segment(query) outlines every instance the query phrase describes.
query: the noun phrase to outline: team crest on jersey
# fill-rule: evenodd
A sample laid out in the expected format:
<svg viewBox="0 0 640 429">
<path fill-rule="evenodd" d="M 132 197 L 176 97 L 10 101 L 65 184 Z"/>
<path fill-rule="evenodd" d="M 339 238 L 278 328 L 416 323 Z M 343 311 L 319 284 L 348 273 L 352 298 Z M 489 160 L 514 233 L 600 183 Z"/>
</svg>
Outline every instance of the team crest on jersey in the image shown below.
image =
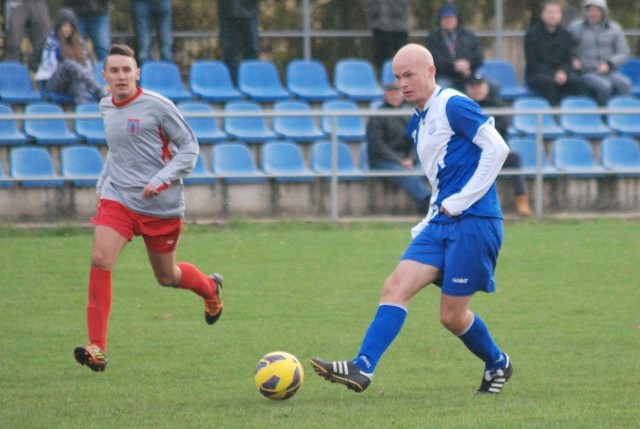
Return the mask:
<svg viewBox="0 0 640 429">
<path fill-rule="evenodd" d="M 127 133 L 131 135 L 139 134 L 140 130 L 140 119 L 128 119 L 127 124 Z"/>
</svg>

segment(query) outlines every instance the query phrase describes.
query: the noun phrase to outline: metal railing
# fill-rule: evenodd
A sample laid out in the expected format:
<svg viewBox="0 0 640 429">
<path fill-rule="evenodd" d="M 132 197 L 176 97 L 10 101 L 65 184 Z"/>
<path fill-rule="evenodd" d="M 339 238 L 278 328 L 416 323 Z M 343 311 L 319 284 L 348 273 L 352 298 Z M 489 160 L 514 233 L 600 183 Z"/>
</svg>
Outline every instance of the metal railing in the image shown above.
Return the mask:
<svg viewBox="0 0 640 429">
<path fill-rule="evenodd" d="M 312 109 L 308 112 L 292 111 L 275 111 L 269 108 L 259 112 L 226 112 L 222 111 L 206 112 L 186 112 L 182 115 L 188 118 L 212 118 L 222 120 L 229 117 L 257 117 L 271 119 L 275 117 L 313 117 L 319 120 L 324 117 L 330 117 L 333 131 L 327 140 L 332 141 L 331 160 L 331 173 L 314 173 L 317 178 L 330 178 L 331 218 L 335 220 L 339 218 L 338 206 L 339 196 L 339 179 L 352 177 L 381 178 L 396 176 L 425 176 L 421 170 L 409 170 L 405 172 L 378 170 L 362 170 L 356 173 L 341 173 L 338 169 L 338 144 L 340 140 L 336 131 L 339 116 L 357 116 L 365 118 L 377 116 L 399 116 L 410 117 L 413 113 L 413 109 L 384 110 L 384 111 L 362 108 L 358 110 L 328 110 Z M 535 171 L 511 169 L 503 169 L 498 177 L 521 175 L 534 176 L 534 190 L 533 195 L 534 211 L 537 216 L 543 216 L 543 183 L 546 173 L 543 169 L 543 159 L 545 155 L 543 131 L 543 116 L 548 115 L 572 114 L 583 115 L 640 114 L 640 109 L 620 108 L 608 108 L 586 109 L 552 108 L 542 109 L 538 108 L 520 109 L 506 108 L 484 108 L 486 115 L 497 116 L 532 115 L 536 117 L 536 164 Z M 61 114 L 32 114 L 16 113 L 9 115 L 0 115 L 0 120 L 13 120 L 17 121 L 55 119 L 71 120 L 84 119 L 101 119 L 99 114 L 70 112 Z M 0 182 L 21 182 L 30 180 L 41 181 L 61 181 L 70 182 L 80 180 L 95 180 L 97 177 L 66 177 L 59 175 L 52 177 L 9 177 L 5 172 L 5 177 L 0 178 Z M 256 177 L 254 175 L 234 174 L 220 174 L 212 172 L 205 176 L 217 179 L 246 178 Z M 558 170 L 555 175 L 574 175 L 587 174 L 582 171 Z M 275 178 L 283 176 L 261 172 L 261 178 Z M 622 173 L 640 174 L 640 168 L 622 171 Z M 287 173 L 285 177 L 292 177 L 296 174 Z M 611 175 L 620 171 L 609 171 Z M 229 142 L 235 142 L 230 137 Z M 23 145 L 16 145 L 12 147 L 20 147 Z M 56 147 L 43 145 L 41 147 Z"/>
</svg>

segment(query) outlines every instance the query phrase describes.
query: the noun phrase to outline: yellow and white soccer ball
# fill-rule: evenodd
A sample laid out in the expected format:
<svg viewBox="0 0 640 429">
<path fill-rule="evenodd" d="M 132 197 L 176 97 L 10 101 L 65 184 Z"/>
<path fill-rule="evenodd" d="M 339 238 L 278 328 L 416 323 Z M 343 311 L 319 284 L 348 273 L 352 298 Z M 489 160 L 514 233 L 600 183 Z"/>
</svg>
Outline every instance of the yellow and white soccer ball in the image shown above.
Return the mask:
<svg viewBox="0 0 640 429">
<path fill-rule="evenodd" d="M 276 351 L 267 354 L 261 358 L 256 367 L 254 373 L 254 381 L 261 394 L 270 399 L 275 400 L 285 400 L 290 398 L 295 395 L 302 385 L 304 380 L 304 373 L 303 368 L 299 360 L 293 355 L 287 352 L 281 351 Z"/>
</svg>

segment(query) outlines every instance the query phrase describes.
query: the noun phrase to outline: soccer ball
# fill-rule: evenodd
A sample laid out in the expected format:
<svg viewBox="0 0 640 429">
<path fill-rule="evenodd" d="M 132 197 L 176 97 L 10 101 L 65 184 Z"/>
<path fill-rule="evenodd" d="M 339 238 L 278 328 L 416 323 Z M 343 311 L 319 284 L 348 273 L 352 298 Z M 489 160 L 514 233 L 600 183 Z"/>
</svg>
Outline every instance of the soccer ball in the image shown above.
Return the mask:
<svg viewBox="0 0 640 429">
<path fill-rule="evenodd" d="M 270 399 L 275 400 L 285 400 L 293 397 L 303 384 L 304 376 L 303 368 L 298 359 L 291 354 L 283 351 L 275 351 L 267 354 L 261 358 L 256 367 L 254 373 L 254 381 L 261 394 Z"/>
</svg>

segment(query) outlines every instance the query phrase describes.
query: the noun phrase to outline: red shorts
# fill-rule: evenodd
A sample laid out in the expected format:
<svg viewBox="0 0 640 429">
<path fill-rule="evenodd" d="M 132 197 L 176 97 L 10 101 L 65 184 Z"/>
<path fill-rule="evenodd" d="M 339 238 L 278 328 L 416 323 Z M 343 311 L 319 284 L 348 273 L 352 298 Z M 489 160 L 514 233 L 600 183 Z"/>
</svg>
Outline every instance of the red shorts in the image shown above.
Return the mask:
<svg viewBox="0 0 640 429">
<path fill-rule="evenodd" d="M 96 217 L 91 218 L 92 224 L 110 227 L 116 231 L 121 235 L 131 241 L 134 236 L 142 236 L 148 249 L 157 253 L 169 253 L 176 249 L 182 225 L 182 218 L 160 218 L 139 214 L 132 211 L 122 204 L 116 201 L 101 198 Z"/>
</svg>

